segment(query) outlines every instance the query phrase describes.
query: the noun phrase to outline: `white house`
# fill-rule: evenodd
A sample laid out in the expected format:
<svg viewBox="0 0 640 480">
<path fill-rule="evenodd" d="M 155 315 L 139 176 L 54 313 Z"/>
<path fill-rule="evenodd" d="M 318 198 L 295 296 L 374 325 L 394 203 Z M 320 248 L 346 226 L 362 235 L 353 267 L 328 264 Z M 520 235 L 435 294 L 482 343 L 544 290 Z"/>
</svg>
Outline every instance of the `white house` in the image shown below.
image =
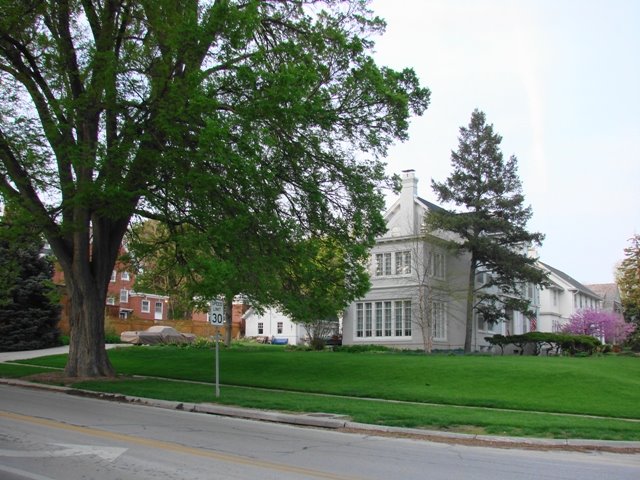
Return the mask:
<svg viewBox="0 0 640 480">
<path fill-rule="evenodd" d="M 538 318 L 538 330 L 545 332 L 557 332 L 569 321 L 569 317 L 581 309 L 602 309 L 602 298 L 590 289 L 563 272 L 538 260 L 537 265 L 549 274 L 550 287 L 543 289 L 540 294 L 540 310 Z"/>
<path fill-rule="evenodd" d="M 270 339 L 287 340 L 288 344 L 295 345 L 302 344 L 307 334 L 305 328 L 300 324 L 295 323 L 287 316 L 276 308 L 269 308 L 260 313 L 252 307 L 247 310 L 242 317 L 245 322 L 245 337 L 265 337 Z"/>
<path fill-rule="evenodd" d="M 419 197 L 417 193 L 418 180 L 412 169 L 402 172 L 402 189 L 399 197 L 385 215 L 388 230 L 384 236 L 378 238 L 371 254 L 370 271 L 372 287 L 365 297 L 351 304 L 345 311 L 343 322 L 343 344 L 381 344 L 397 348 L 418 349 L 425 347 L 425 338 L 430 339 L 433 350 L 451 350 L 464 348 L 466 316 L 466 295 L 470 264 L 468 255 L 457 256 L 426 240 L 423 230 L 423 219 L 428 210 L 442 208 Z M 474 350 L 483 350 L 489 347 L 484 337 L 499 333 L 523 333 L 531 328 L 530 321 L 518 312 L 513 312 L 508 323 L 490 324 L 477 317 L 474 322 L 472 346 Z M 450 232 L 433 232 L 432 238 L 436 237 L 454 239 Z M 533 300 L 537 300 L 537 290 L 532 287 L 530 292 L 525 288 Z M 483 273 L 479 273 L 475 281 L 484 282 Z"/>
</svg>

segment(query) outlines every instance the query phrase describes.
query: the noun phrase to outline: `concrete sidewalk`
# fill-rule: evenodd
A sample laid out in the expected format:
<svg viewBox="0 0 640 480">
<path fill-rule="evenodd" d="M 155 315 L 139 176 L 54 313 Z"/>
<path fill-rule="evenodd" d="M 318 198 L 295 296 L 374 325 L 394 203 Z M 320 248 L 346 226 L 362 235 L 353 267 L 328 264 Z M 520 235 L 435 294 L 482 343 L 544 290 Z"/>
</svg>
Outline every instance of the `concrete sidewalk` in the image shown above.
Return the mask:
<svg viewBox="0 0 640 480">
<path fill-rule="evenodd" d="M 0 352 L 0 362 L 4 362 L 34 358 L 59 354 L 67 354 L 69 350 L 69 345 L 55 347 L 43 349 L 23 351 L 5 352 Z M 107 344 L 106 349 L 131 346 L 131 344 Z"/>
</svg>

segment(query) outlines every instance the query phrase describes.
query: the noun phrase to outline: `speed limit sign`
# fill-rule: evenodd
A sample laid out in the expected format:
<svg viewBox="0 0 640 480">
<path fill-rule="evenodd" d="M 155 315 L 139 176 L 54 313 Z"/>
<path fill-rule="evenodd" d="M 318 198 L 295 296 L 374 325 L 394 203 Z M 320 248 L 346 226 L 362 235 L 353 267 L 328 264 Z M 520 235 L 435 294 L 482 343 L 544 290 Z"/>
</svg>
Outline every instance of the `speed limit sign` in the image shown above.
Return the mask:
<svg viewBox="0 0 640 480">
<path fill-rule="evenodd" d="M 213 325 L 220 326 L 224 325 L 224 303 L 220 300 L 212 300 L 210 303 L 210 307 L 208 315 L 208 319 L 209 323 Z"/>
</svg>

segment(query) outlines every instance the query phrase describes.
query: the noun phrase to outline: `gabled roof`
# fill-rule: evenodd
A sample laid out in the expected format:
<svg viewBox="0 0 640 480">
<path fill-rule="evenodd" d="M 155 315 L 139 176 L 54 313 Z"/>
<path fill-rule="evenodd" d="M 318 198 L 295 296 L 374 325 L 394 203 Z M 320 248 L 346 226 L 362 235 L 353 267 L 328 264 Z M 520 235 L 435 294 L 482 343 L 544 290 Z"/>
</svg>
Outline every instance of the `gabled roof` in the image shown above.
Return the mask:
<svg viewBox="0 0 640 480">
<path fill-rule="evenodd" d="M 554 274 L 559 277 L 570 285 L 575 289 L 580 292 L 593 297 L 601 299 L 600 296 L 576 280 L 567 274 L 549 265 L 539 261 L 540 264 L 550 272 Z"/>
<path fill-rule="evenodd" d="M 416 197 L 417 200 L 429 209 L 439 211 L 445 211 L 445 209 L 444 208 L 426 200 L 420 197 Z"/>
<path fill-rule="evenodd" d="M 587 285 L 587 287 L 606 300 L 615 301 L 620 301 L 620 296 L 618 287 L 616 283 L 608 283 L 604 284 L 591 284 Z"/>
</svg>

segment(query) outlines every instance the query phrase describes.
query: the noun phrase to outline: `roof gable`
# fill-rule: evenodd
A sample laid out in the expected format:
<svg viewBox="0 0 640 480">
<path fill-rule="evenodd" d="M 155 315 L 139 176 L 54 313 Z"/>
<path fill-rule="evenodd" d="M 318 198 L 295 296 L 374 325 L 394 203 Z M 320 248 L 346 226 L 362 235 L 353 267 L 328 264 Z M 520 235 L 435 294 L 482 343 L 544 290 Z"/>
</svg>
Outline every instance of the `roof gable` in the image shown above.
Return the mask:
<svg viewBox="0 0 640 480">
<path fill-rule="evenodd" d="M 600 296 L 576 280 L 567 274 L 549 265 L 539 261 L 538 263 L 546 269 L 551 273 L 562 280 L 572 288 L 584 294 L 600 299 Z"/>
</svg>

